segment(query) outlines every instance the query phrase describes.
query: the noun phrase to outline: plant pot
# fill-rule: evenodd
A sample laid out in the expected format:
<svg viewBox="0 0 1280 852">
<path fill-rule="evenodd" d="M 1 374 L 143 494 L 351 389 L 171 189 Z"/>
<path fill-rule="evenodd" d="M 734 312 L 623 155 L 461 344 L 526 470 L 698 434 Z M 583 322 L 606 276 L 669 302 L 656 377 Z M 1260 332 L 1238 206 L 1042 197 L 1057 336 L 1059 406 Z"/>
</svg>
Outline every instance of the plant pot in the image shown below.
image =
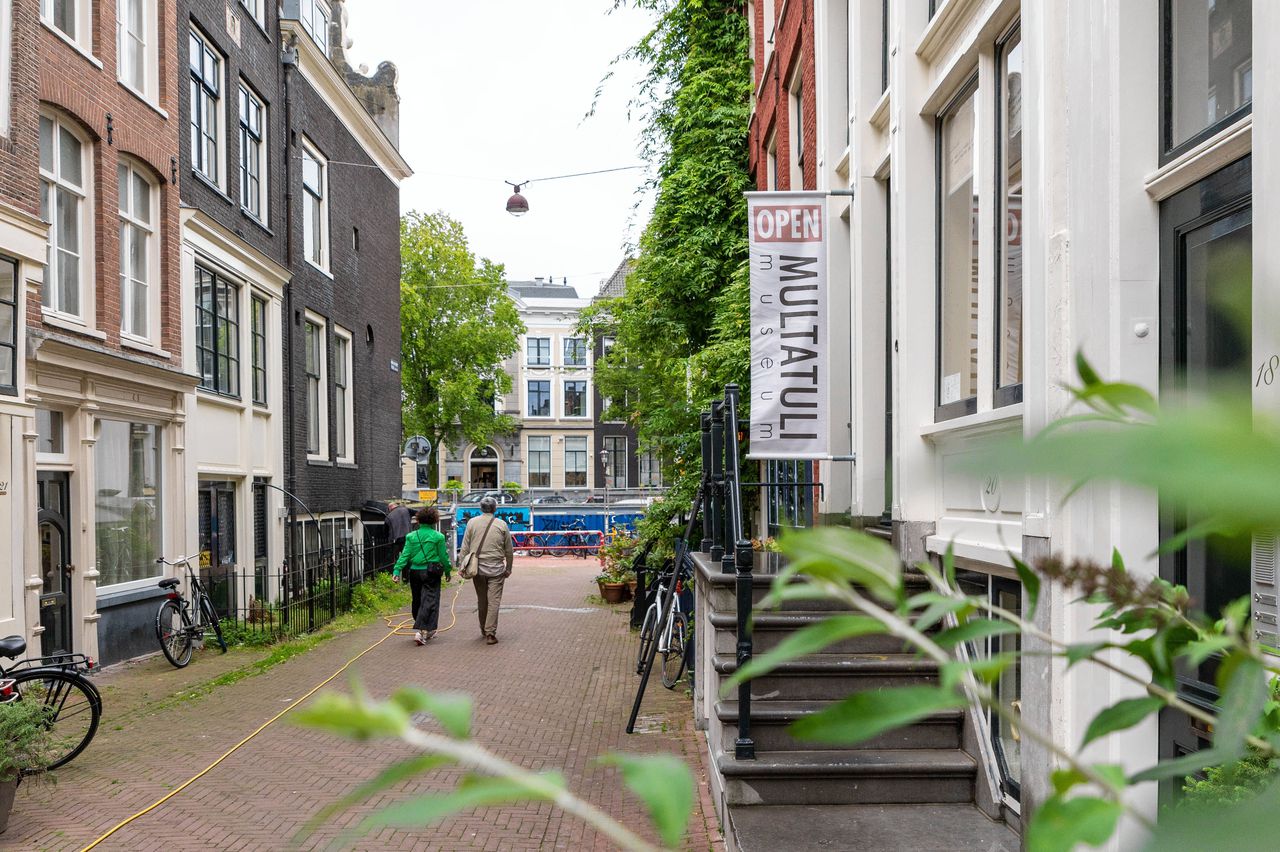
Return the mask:
<svg viewBox="0 0 1280 852">
<path fill-rule="evenodd" d="M 7 828 L 9 817 L 13 807 L 15 795 L 18 784 L 18 779 L 6 780 L 8 781 L 0 780 L 0 834 L 4 833 Z"/>
<path fill-rule="evenodd" d="M 608 603 L 613 604 L 620 603 L 624 600 L 624 596 L 626 589 L 626 584 L 621 582 L 601 583 L 601 591 L 603 599 Z"/>
<path fill-rule="evenodd" d="M 628 592 L 628 599 L 634 599 L 636 595 L 638 584 L 638 579 L 633 579 L 628 581 L 627 580 Z"/>
</svg>

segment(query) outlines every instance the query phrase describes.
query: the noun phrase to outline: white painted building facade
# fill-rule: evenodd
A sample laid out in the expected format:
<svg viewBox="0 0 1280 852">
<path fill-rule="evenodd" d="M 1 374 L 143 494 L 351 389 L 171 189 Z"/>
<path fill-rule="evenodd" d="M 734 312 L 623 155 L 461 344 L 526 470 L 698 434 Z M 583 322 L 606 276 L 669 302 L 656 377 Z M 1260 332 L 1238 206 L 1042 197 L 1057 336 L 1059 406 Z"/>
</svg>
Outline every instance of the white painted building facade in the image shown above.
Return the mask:
<svg viewBox="0 0 1280 852">
<path fill-rule="evenodd" d="M 1064 503 L 1065 487 L 1044 481 L 1012 481 L 972 470 L 965 461 L 992 442 L 1035 433 L 1071 408 L 1063 383 L 1074 381 L 1074 354 L 1082 350 L 1103 376 L 1156 389 L 1176 384 L 1184 371 L 1227 370 L 1243 389 L 1259 363 L 1277 350 L 1275 327 L 1280 245 L 1250 235 L 1270 232 L 1280 206 L 1280 63 L 1253 65 L 1280 44 L 1280 7 L 1264 1 L 1100 0 L 1093 2 L 990 0 L 812 0 L 817 64 L 818 189 L 854 191 L 829 198 L 831 288 L 848 300 L 831 318 L 830 337 L 849 378 L 833 386 L 833 435 L 846 434 L 855 464 L 819 463 L 819 477 L 828 485 L 822 512 L 889 530 L 906 560 L 938 559 L 950 544 L 972 580 L 1007 605 L 1020 597 L 1009 554 L 1032 560 L 1051 553 L 1106 562 L 1117 547 L 1133 572 L 1188 583 L 1200 599 L 1249 593 L 1247 576 L 1232 590 L 1206 588 L 1209 566 L 1150 558 L 1162 536 L 1157 496 L 1106 484 L 1088 487 Z M 1120 678 L 1027 660 L 1018 676 L 1000 685 L 1003 697 L 1067 748 L 1074 748 L 1098 709 L 1134 691 Z M 1094 746 L 1090 757 L 1136 769 L 1199 744 L 1176 720 L 1151 720 Z M 1049 758 L 997 730 L 988 757 L 1005 761 L 1003 795 L 1013 809 L 1046 794 Z M 1229 332 L 1211 312 L 1210 295 L 1252 265 L 1251 335 Z M 1094 613 L 1069 603 L 1076 593 L 1055 588 L 1044 595 L 1036 620 L 1066 642 L 1087 634 Z M 1230 365 L 1189 343 L 1188 311 L 1205 323 L 1218 351 L 1242 350 Z M 1252 390 L 1258 410 L 1280 409 L 1280 396 L 1266 386 Z M 1136 828 L 1125 826 L 1112 848 L 1132 847 Z M 1158 791 L 1150 784 L 1140 799 L 1154 814 Z"/>
</svg>

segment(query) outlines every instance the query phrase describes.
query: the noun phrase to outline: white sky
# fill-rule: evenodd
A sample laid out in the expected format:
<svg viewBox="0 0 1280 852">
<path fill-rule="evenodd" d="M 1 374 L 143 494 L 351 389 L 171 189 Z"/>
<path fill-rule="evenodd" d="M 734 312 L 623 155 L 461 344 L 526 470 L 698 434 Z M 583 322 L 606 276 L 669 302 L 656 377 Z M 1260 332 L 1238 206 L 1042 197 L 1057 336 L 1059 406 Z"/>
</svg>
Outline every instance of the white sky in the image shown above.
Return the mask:
<svg viewBox="0 0 1280 852">
<path fill-rule="evenodd" d="M 523 191 L 531 212 L 517 219 L 504 211 L 511 189 L 501 182 L 641 164 L 637 152 L 638 124 L 625 116 L 641 70 L 633 63 L 619 67 L 604 91 L 595 115 L 585 120 L 597 86 L 615 58 L 648 30 L 650 16 L 628 8 L 609 13 L 613 0 L 451 0 L 349 0 L 349 36 L 354 42 L 347 59 L 354 65 L 393 61 L 400 71 L 401 150 L 416 174 L 402 185 L 402 210 L 445 211 L 462 223 L 475 254 L 505 264 L 510 280 L 543 276 L 566 277 L 582 296 L 591 296 L 622 259 L 624 247 L 635 243 L 652 205 L 646 197 L 638 213 L 632 210 L 645 172 L 637 170 L 526 185 Z"/>
</svg>

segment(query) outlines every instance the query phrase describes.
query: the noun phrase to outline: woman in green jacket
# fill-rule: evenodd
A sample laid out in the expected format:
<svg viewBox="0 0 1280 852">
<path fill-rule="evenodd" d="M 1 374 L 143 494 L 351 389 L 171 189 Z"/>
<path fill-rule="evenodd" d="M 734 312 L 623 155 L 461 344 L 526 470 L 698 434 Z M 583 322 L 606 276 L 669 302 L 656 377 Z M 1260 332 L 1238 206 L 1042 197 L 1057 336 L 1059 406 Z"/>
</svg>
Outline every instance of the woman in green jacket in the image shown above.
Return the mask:
<svg viewBox="0 0 1280 852">
<path fill-rule="evenodd" d="M 398 583 L 407 566 L 412 598 L 412 610 L 414 614 L 414 641 L 420 646 L 435 636 L 438 626 L 442 580 L 452 576 L 445 537 L 435 528 L 439 520 L 438 510 L 434 507 L 426 507 L 417 512 L 418 527 L 405 538 L 404 545 L 393 571 L 394 578 Z"/>
</svg>

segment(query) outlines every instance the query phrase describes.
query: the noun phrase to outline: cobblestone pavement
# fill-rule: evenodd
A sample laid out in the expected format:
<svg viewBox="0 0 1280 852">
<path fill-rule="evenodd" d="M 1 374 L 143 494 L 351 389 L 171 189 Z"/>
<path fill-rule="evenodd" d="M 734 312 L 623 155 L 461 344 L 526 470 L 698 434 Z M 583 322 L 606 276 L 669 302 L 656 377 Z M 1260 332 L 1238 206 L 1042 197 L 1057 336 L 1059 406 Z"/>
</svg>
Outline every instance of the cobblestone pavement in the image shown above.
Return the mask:
<svg viewBox="0 0 1280 852">
<path fill-rule="evenodd" d="M 638 680 L 631 670 L 636 643 L 628 628 L 627 608 L 593 605 L 595 563 L 586 559 L 520 559 L 505 592 L 497 646 L 486 646 L 478 628 L 471 584 L 464 586 L 456 603 L 457 625 L 419 649 L 409 638 L 392 637 L 351 668 L 374 696 L 385 696 L 406 682 L 434 691 L 468 691 L 475 699 L 474 734 L 481 743 L 527 768 L 560 770 L 574 791 L 652 838 L 642 805 L 624 789 L 616 770 L 592 765 L 595 757 L 610 750 L 674 753 L 686 758 L 700 787 L 685 849 L 722 850 L 689 700 L 682 692 L 667 692 L 655 676 L 642 709 L 640 733 L 628 737 L 623 731 Z M 200 655 L 187 670 L 175 671 L 159 658 L 101 674 L 105 702 L 103 726 L 87 752 L 59 772 L 56 784 L 23 784 L 0 849 L 76 850 L 181 784 L 385 633 L 382 621 L 329 640 L 270 671 L 182 701 L 180 697 L 225 670 L 251 661 L 256 654 Z M 287 715 L 194 784 L 102 843 L 99 850 L 272 850 L 286 848 L 295 832 L 310 816 L 409 751 L 397 742 L 354 743 L 291 725 Z M 349 848 L 373 850 L 575 850 L 612 848 L 582 823 L 541 803 L 467 811 L 424 830 L 382 830 Z M 297 848 L 321 849 L 375 808 L 422 792 L 450 790 L 460 777 L 458 770 L 440 770 L 403 784 L 334 819 Z M 341 678 L 331 688 L 347 688 Z"/>
</svg>

